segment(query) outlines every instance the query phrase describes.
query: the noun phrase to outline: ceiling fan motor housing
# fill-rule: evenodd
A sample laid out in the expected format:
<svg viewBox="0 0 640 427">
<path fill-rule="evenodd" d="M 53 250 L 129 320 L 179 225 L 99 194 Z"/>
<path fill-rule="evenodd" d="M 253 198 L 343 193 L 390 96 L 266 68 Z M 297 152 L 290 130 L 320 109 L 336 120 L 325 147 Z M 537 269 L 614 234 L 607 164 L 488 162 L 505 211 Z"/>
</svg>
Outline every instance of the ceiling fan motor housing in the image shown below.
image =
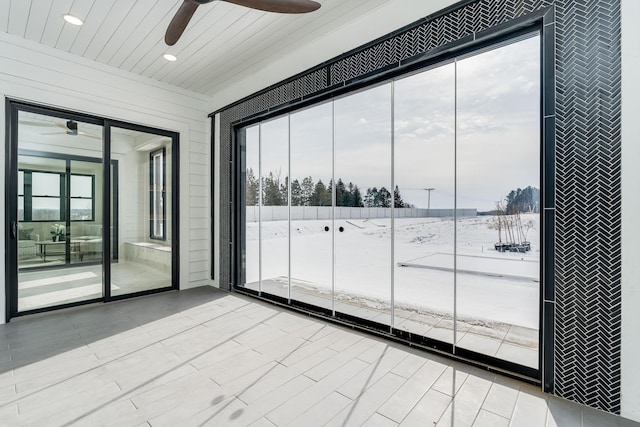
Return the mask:
<svg viewBox="0 0 640 427">
<path fill-rule="evenodd" d="M 78 123 L 74 121 L 70 120 L 66 122 L 67 132 L 65 132 L 69 135 L 77 135 L 78 133 Z"/>
</svg>

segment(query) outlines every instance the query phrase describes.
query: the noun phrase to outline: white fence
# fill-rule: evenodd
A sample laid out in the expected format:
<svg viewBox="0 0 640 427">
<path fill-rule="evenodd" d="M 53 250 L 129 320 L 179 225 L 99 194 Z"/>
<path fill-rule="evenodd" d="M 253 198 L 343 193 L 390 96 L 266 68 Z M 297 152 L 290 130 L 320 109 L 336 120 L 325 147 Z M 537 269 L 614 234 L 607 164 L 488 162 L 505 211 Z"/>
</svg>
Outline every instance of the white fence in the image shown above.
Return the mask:
<svg viewBox="0 0 640 427">
<path fill-rule="evenodd" d="M 366 208 L 344 207 L 335 207 L 335 219 L 358 219 L 391 218 L 391 208 Z M 331 219 L 331 207 L 323 207 L 291 206 L 291 220 L 326 220 Z M 395 218 L 445 217 L 454 217 L 454 209 L 434 209 L 404 208 L 395 208 Z M 262 206 L 260 214 L 262 221 L 284 221 L 288 219 L 289 211 L 289 207 L 285 206 Z M 246 209 L 246 222 L 257 222 L 259 218 L 259 206 L 248 206 Z M 457 209 L 457 217 L 473 217 L 477 215 L 477 209 Z"/>
</svg>

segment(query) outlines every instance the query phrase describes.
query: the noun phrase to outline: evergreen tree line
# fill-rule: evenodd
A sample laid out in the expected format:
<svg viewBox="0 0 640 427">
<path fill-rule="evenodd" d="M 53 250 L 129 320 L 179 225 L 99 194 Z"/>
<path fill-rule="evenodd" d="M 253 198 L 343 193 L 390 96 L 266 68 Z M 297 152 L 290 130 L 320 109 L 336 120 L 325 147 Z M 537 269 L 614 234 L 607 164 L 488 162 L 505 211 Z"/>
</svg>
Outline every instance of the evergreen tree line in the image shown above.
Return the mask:
<svg viewBox="0 0 640 427">
<path fill-rule="evenodd" d="M 505 200 L 506 204 L 506 214 L 509 215 L 519 213 L 525 213 L 529 212 L 538 213 L 540 212 L 540 207 L 539 202 L 540 198 L 539 189 L 534 187 L 529 186 L 525 188 L 513 190 L 508 194 Z"/>
<path fill-rule="evenodd" d="M 392 207 L 391 193 L 385 187 L 377 188 L 368 188 L 363 196 L 359 187 L 351 182 L 345 184 L 340 177 L 335 185 L 336 197 L 336 205 L 342 207 Z M 291 206 L 332 206 L 333 179 L 326 186 L 320 178 L 317 182 L 309 175 L 301 180 L 294 179 L 291 184 Z M 288 177 L 282 179 L 279 173 L 268 172 L 270 173 L 262 179 L 262 194 L 264 206 L 286 206 L 288 202 Z M 259 202 L 259 193 L 260 183 L 253 170 L 249 168 L 246 174 L 246 206 L 257 206 Z M 411 207 L 403 201 L 399 190 L 396 185 L 394 193 L 395 208 Z"/>
</svg>

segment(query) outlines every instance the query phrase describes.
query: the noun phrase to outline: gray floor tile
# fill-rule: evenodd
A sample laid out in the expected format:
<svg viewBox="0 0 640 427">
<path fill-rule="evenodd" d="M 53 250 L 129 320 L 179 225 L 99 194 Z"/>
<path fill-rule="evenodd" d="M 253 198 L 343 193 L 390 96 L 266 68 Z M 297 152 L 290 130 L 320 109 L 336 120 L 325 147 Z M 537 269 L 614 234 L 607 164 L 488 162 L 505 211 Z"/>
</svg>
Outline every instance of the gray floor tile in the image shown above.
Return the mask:
<svg viewBox="0 0 640 427">
<path fill-rule="evenodd" d="M 406 379 L 391 373 L 387 373 L 361 395 L 327 423 L 327 426 L 332 426 L 361 425 L 374 414 L 381 405 L 394 393 L 402 386 Z"/>
<path fill-rule="evenodd" d="M 375 384 L 379 379 L 383 377 L 408 355 L 406 353 L 389 346 L 380 356 L 380 357 L 375 363 L 370 365 L 350 381 L 337 389 L 338 392 L 351 399 L 355 399 Z"/>
<path fill-rule="evenodd" d="M 266 417 L 278 426 L 290 424 L 294 420 L 312 407 L 320 402 L 324 399 L 336 389 L 370 365 L 358 359 L 352 359 L 341 366 L 336 370 L 323 378 L 301 393 L 300 393 L 269 413 Z"/>
<path fill-rule="evenodd" d="M 465 349 L 492 356 L 496 355 L 502 341 L 501 339 L 476 334 L 472 332 L 467 332 L 458 342 L 457 346 Z"/>
<path fill-rule="evenodd" d="M 548 400 L 548 410 L 546 424 L 547 427 L 582 427 L 582 418 L 581 409 L 578 405 L 572 404 L 562 399 L 551 397 Z"/>
<path fill-rule="evenodd" d="M 526 392 L 520 392 L 517 400 L 513 415 L 511 419 L 511 425 L 516 426 L 528 427 L 543 426 L 545 425 L 547 413 L 547 402 L 545 398 L 540 396 L 531 394 Z"/>
<path fill-rule="evenodd" d="M 494 382 L 482 406 L 484 410 L 491 412 L 505 418 L 510 419 L 514 411 L 519 392 L 519 390 Z"/>
<path fill-rule="evenodd" d="M 492 382 L 470 375 L 464 383 L 439 421 L 437 426 L 452 426 L 461 427 L 472 426 L 481 409 L 483 403 L 490 389 Z"/>
<path fill-rule="evenodd" d="M 427 363 L 428 359 L 421 355 L 408 354 L 410 355 L 390 371 L 397 375 L 401 376 L 405 378 L 409 378 L 415 374 L 421 367 Z"/>
<path fill-rule="evenodd" d="M 249 427 L 276 427 L 276 425 L 272 423 L 267 419 L 266 418 L 262 418 L 258 420 L 250 425 Z"/>
<path fill-rule="evenodd" d="M 501 359 L 510 361 L 537 369 L 539 361 L 539 355 L 538 348 L 534 349 L 504 342 L 500 346 L 495 356 Z"/>
<path fill-rule="evenodd" d="M 450 396 L 439 392 L 431 388 L 414 407 L 401 423 L 400 426 L 413 427 L 434 426 L 442 416 L 445 411 L 449 406 L 452 400 Z"/>
<path fill-rule="evenodd" d="M 449 396 L 454 396 L 459 390 L 467 379 L 468 375 L 465 371 L 460 370 L 458 366 L 452 365 L 447 368 L 433 386 L 433 389 Z"/>
<path fill-rule="evenodd" d="M 411 410 L 422 398 L 427 391 L 443 373 L 447 366 L 436 362 L 429 362 L 424 365 L 412 376 L 403 384 L 401 388 L 388 399 L 378 410 L 379 413 L 399 424 L 404 419 Z"/>
<path fill-rule="evenodd" d="M 378 413 L 374 413 L 370 418 L 363 423 L 363 425 L 381 427 L 394 427 L 399 424 L 383 416 Z"/>
<path fill-rule="evenodd" d="M 509 427 L 509 419 L 500 416 L 491 412 L 485 410 L 481 410 L 478 415 L 472 426 L 475 427 Z"/>
<path fill-rule="evenodd" d="M 337 392 L 333 392 L 301 415 L 286 426 L 303 426 L 308 427 L 323 426 L 338 413 L 350 404 L 352 400 Z"/>
<path fill-rule="evenodd" d="M 620 420 L 619 418 L 595 409 L 584 407 L 582 411 L 583 427 L 615 427 L 619 426 Z"/>
</svg>

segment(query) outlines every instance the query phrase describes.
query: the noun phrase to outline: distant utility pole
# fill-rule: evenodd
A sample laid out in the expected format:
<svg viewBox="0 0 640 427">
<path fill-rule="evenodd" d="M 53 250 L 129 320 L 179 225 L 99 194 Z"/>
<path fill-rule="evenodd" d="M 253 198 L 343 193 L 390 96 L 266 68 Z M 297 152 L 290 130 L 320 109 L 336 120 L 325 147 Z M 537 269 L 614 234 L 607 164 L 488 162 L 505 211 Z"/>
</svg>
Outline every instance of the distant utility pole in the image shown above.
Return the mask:
<svg viewBox="0 0 640 427">
<path fill-rule="evenodd" d="M 429 217 L 430 209 L 430 199 L 431 191 L 433 191 L 436 189 L 434 188 L 424 188 L 423 190 L 427 191 L 428 193 L 428 200 L 427 213 L 427 217 Z"/>
</svg>

